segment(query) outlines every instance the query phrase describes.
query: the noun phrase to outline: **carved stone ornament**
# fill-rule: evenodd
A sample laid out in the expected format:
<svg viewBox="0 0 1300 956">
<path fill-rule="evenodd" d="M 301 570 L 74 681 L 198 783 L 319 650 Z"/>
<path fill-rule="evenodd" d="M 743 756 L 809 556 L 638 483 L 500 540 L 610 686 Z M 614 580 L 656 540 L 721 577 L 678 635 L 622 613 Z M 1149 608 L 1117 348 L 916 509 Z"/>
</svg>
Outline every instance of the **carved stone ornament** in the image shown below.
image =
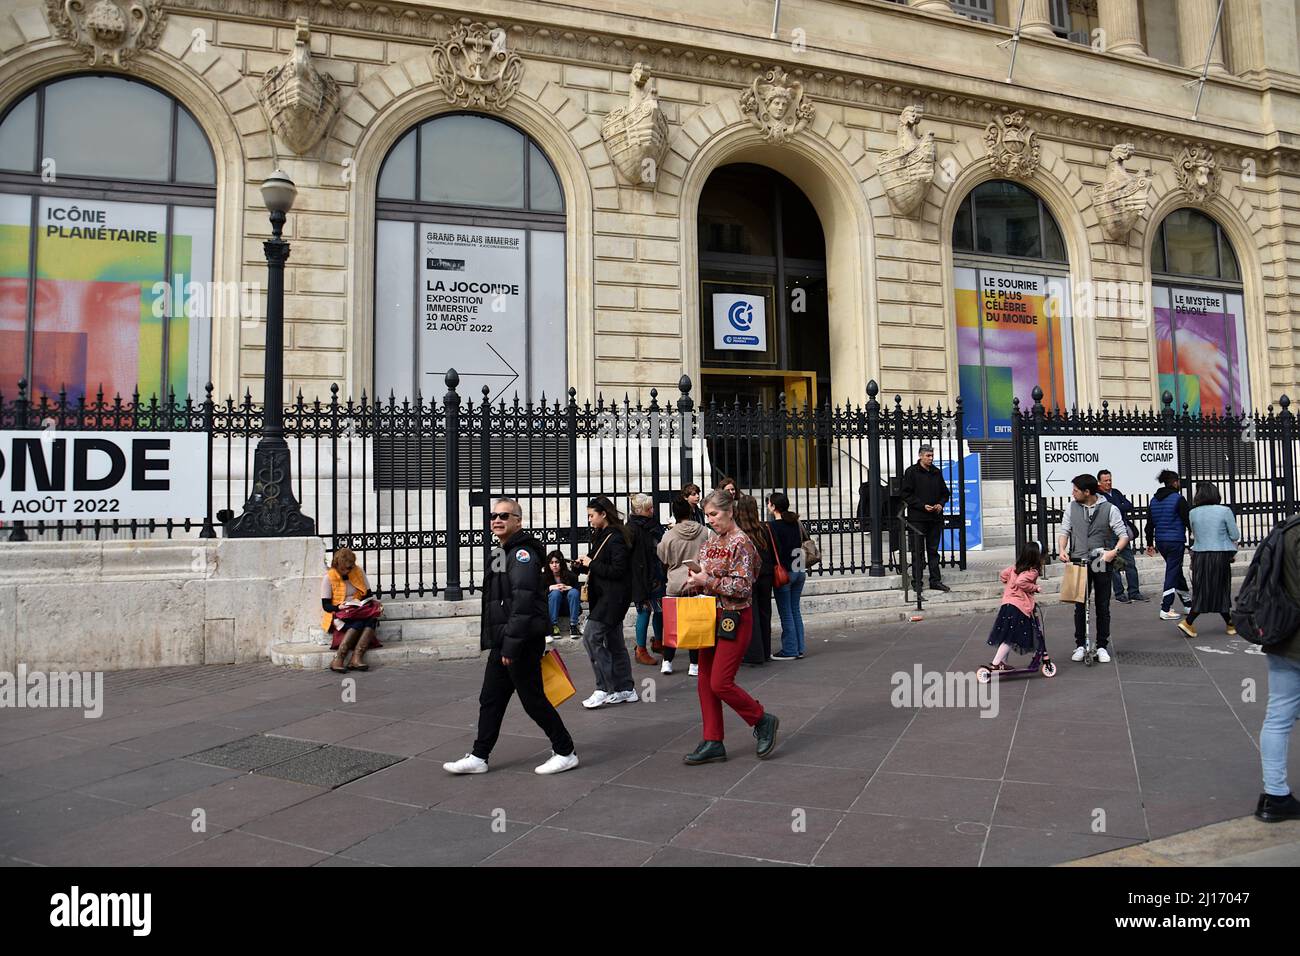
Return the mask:
<svg viewBox="0 0 1300 956">
<path fill-rule="evenodd" d="M 753 125 L 763 133 L 768 143 L 784 143 L 807 126 L 816 111 L 812 103 L 806 100 L 802 82 L 790 82 L 787 74 L 775 66 L 762 77 L 754 79 L 750 89 L 743 94 L 740 101 L 741 112 L 749 116 Z"/>
<path fill-rule="evenodd" d="M 455 104 L 468 108 L 501 110 L 516 91 L 523 74 L 524 63 L 518 54 L 506 49 L 506 32 L 501 28 L 490 29 L 480 22 L 469 26 L 459 25 L 454 28 L 449 39 L 435 47 L 432 55 L 435 74 L 445 95 Z"/>
<path fill-rule="evenodd" d="M 631 70 L 628 105 L 611 110 L 602 123 L 601 134 L 610 157 L 624 178 L 635 185 L 648 184 L 653 188 L 657 180 L 659 167 L 666 155 L 668 144 L 668 125 L 657 100 L 657 91 L 650 77 L 650 70 L 639 61 Z"/>
<path fill-rule="evenodd" d="M 1092 188 L 1093 199 L 1103 231 L 1110 241 L 1123 242 L 1145 209 L 1150 195 L 1151 181 L 1148 175 L 1140 175 L 1126 168 L 1124 164 L 1133 156 L 1135 149 L 1132 144 L 1124 143 L 1112 147 L 1105 182 Z"/>
<path fill-rule="evenodd" d="M 933 131 L 918 136 L 919 123 L 923 114 L 918 106 L 907 106 L 899 117 L 896 146 L 882 153 L 877 166 L 891 206 L 897 215 L 908 217 L 915 216 L 934 177 L 936 150 Z"/>
<path fill-rule="evenodd" d="M 123 69 L 140 50 L 155 48 L 165 23 L 161 0 L 46 0 L 48 19 L 56 35 L 86 53 L 89 64 L 93 66 L 103 61 Z"/>
<path fill-rule="evenodd" d="M 300 155 L 307 153 L 318 143 L 339 110 L 341 97 L 338 84 L 334 77 L 319 73 L 312 62 L 310 52 L 310 29 L 306 18 L 297 18 L 295 47 L 286 62 L 270 70 L 264 75 L 260 90 L 260 97 L 275 132 L 292 151 Z"/>
<path fill-rule="evenodd" d="M 1026 125 L 1023 111 L 1001 114 L 986 127 L 984 138 L 988 157 L 994 170 L 1004 175 L 1023 178 L 1031 176 L 1039 167 L 1040 147 L 1034 140 L 1035 131 Z"/>
<path fill-rule="evenodd" d="M 1175 163 L 1175 172 L 1178 185 L 1194 203 L 1204 203 L 1209 197 L 1218 193 L 1220 185 L 1220 173 L 1213 153 L 1207 146 L 1199 145 L 1194 147 L 1184 147 L 1177 156 Z"/>
</svg>

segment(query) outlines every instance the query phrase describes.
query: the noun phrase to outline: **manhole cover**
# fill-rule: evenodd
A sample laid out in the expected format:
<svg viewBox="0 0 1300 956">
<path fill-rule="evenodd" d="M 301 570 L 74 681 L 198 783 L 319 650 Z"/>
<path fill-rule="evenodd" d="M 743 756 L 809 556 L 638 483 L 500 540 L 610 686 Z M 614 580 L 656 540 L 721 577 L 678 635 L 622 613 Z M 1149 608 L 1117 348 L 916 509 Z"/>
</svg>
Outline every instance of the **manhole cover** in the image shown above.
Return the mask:
<svg viewBox="0 0 1300 956">
<path fill-rule="evenodd" d="M 1161 667 L 1186 667 L 1193 668 L 1199 666 L 1197 659 L 1189 654 L 1170 652 L 1154 652 L 1120 651 L 1117 656 L 1120 664 Z"/>
<path fill-rule="evenodd" d="M 336 746 L 326 746 L 290 758 L 258 771 L 263 775 L 321 787 L 334 788 L 402 761 L 404 757 Z"/>
<path fill-rule="evenodd" d="M 319 748 L 320 743 L 263 735 L 255 735 L 189 755 L 186 759 L 206 764 L 237 770 L 251 771 L 266 767 Z"/>
</svg>

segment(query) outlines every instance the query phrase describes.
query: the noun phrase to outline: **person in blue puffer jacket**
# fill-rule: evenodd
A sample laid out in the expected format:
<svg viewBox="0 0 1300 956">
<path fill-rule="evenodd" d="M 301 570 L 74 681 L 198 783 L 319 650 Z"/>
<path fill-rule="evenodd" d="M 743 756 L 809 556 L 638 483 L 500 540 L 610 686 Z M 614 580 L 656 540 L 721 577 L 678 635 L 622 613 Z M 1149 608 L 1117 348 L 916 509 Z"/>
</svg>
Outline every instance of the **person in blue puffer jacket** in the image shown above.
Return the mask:
<svg viewBox="0 0 1300 956">
<path fill-rule="evenodd" d="M 1163 469 L 1157 477 L 1162 486 L 1153 497 L 1149 506 L 1149 519 L 1147 525 L 1147 553 L 1152 556 L 1158 551 L 1165 560 L 1166 564 L 1160 614 L 1161 620 L 1178 621 L 1181 615 L 1172 610 L 1174 598 L 1179 597 L 1186 611 L 1191 605 L 1190 590 L 1183 571 L 1183 561 L 1189 524 L 1189 504 L 1180 492 L 1180 478 L 1177 472 Z"/>
</svg>

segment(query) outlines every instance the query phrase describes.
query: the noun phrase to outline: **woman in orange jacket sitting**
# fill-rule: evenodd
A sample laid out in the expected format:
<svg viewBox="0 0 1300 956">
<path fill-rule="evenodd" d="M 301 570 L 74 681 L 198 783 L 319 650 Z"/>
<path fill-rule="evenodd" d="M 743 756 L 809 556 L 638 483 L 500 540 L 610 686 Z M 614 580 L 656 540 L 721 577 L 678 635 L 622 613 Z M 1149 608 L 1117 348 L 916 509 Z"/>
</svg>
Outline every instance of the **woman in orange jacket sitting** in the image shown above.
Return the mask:
<svg viewBox="0 0 1300 956">
<path fill-rule="evenodd" d="M 331 670 L 338 673 L 354 670 L 366 671 L 370 668 L 364 661 L 364 653 L 372 647 L 381 647 L 376 631 L 382 606 L 370 593 L 369 584 L 351 549 L 341 548 L 334 553 L 330 568 L 325 573 L 321 584 L 322 628 L 332 635 L 331 649 L 338 651 L 330 666 Z M 348 661 L 347 656 L 351 652 L 353 657 Z"/>
</svg>

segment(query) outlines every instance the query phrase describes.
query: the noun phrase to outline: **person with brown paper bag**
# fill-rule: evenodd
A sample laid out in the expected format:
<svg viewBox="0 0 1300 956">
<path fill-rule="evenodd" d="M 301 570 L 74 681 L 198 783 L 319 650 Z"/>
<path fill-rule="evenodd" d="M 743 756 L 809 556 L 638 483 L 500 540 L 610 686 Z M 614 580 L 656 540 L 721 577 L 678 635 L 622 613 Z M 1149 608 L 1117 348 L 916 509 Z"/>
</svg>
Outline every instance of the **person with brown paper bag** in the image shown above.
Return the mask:
<svg viewBox="0 0 1300 956">
<path fill-rule="evenodd" d="M 1084 661 L 1087 627 L 1086 594 L 1090 589 L 1095 597 L 1097 616 L 1097 661 L 1109 663 L 1110 601 L 1112 590 L 1111 562 L 1129 543 L 1127 529 L 1120 510 L 1098 494 L 1098 480 L 1091 474 L 1081 474 L 1073 479 L 1072 499 L 1064 509 L 1058 537 L 1058 559 L 1067 566 L 1067 573 L 1081 575 L 1080 571 L 1071 571 L 1071 565 L 1085 566 L 1084 600 L 1075 606 L 1075 632 L 1076 648 L 1070 659 L 1075 662 Z M 1067 600 L 1064 593 L 1064 580 L 1062 600 Z"/>
</svg>

